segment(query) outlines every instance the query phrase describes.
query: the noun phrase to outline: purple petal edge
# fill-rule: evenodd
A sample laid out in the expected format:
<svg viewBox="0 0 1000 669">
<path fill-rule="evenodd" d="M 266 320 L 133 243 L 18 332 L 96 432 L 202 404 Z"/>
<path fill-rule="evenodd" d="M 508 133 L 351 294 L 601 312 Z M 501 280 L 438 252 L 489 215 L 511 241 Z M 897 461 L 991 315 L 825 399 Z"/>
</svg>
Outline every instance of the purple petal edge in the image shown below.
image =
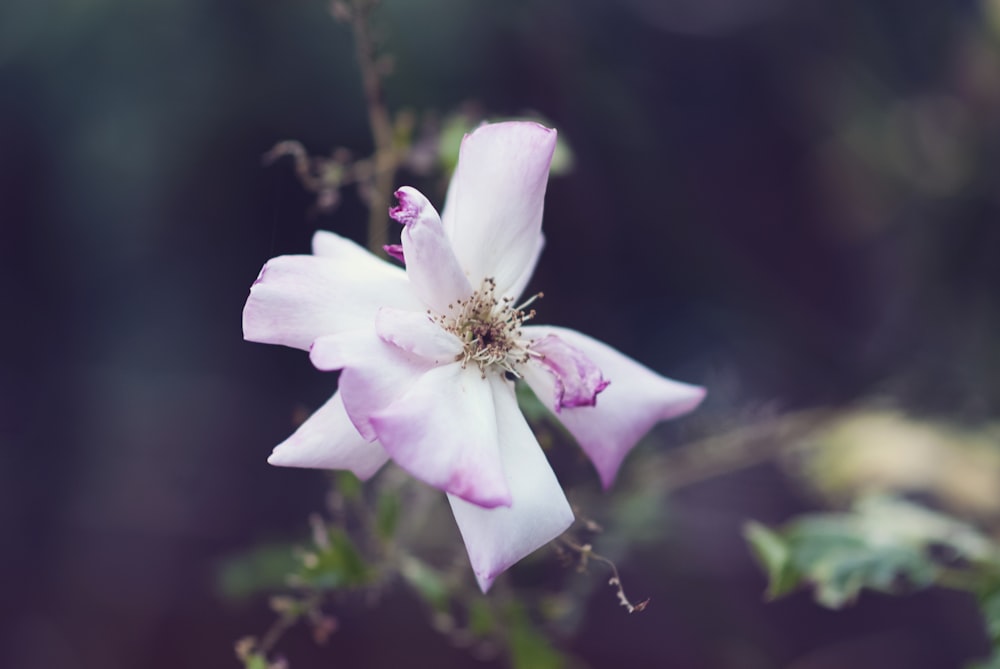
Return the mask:
<svg viewBox="0 0 1000 669">
<path fill-rule="evenodd" d="M 541 355 L 539 362 L 554 378 L 555 382 L 553 403 L 555 411 L 559 414 L 563 408 L 587 407 L 596 406 L 598 396 L 611 382 L 603 378 L 602 370 L 580 350 L 555 335 L 547 335 L 534 341 L 531 346 L 532 350 Z"/>
<path fill-rule="evenodd" d="M 392 244 L 388 245 L 384 245 L 383 249 L 388 255 L 405 264 L 405 260 L 403 248 L 401 244 Z"/>
</svg>

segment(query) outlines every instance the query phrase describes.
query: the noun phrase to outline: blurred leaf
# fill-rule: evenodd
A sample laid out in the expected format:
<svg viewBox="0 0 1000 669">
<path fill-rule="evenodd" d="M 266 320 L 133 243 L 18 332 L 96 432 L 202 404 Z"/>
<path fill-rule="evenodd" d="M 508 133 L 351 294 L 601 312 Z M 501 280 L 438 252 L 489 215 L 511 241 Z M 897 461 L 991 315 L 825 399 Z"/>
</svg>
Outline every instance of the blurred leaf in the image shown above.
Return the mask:
<svg viewBox="0 0 1000 669">
<path fill-rule="evenodd" d="M 342 529 L 330 527 L 329 532 L 329 544 L 315 551 L 307 553 L 302 557 L 302 566 L 296 574 L 297 580 L 303 585 L 326 589 L 366 585 L 374 579 L 375 573 L 366 563 L 352 541 Z"/>
<path fill-rule="evenodd" d="M 486 598 L 480 598 L 472 601 L 469 608 L 469 627 L 471 632 L 475 635 L 481 637 L 489 636 L 494 630 L 496 626 L 496 622 L 494 618 L 494 612 L 487 603 Z"/>
<path fill-rule="evenodd" d="M 431 607 L 438 611 L 447 611 L 449 603 L 449 592 L 444 580 L 439 573 L 424 563 L 412 557 L 407 557 L 401 564 L 401 573 L 404 578 Z"/>
<path fill-rule="evenodd" d="M 348 500 L 355 500 L 361 498 L 363 484 L 361 480 L 352 472 L 348 470 L 340 470 L 335 473 L 336 481 L 336 489 L 338 493 Z"/>
<path fill-rule="evenodd" d="M 257 653 L 253 653 L 244 659 L 244 665 L 245 669 L 269 669 L 270 665 L 267 659 L 264 655 Z"/>
<path fill-rule="evenodd" d="M 537 422 L 549 420 L 551 413 L 542 403 L 526 383 L 516 383 L 515 387 L 518 404 L 521 410 L 528 422 L 533 424 Z"/>
<path fill-rule="evenodd" d="M 391 491 L 383 491 L 379 496 L 376 509 L 376 529 L 381 539 L 385 541 L 390 540 L 393 536 L 397 527 L 400 514 L 400 501 L 398 495 Z"/>
<path fill-rule="evenodd" d="M 922 588 L 935 584 L 945 573 L 954 574 L 934 557 L 944 551 L 955 560 L 968 562 L 973 570 L 979 565 L 996 564 L 997 550 L 989 540 L 968 526 L 954 519 L 899 500 L 884 498 L 869 498 L 859 502 L 852 513 L 809 514 L 801 517 L 778 533 L 755 523 L 747 524 L 746 535 L 770 580 L 769 597 L 781 596 L 804 582 L 814 585 L 816 602 L 831 608 L 838 608 L 854 600 L 863 587 L 892 594 L 903 586 Z"/>
<path fill-rule="evenodd" d="M 510 629 L 510 650 L 513 669 L 563 669 L 569 665 L 568 658 L 551 644 L 546 637 L 537 630 L 531 622 L 523 609 L 518 605 L 513 605 L 507 610 L 508 622 Z"/>
<path fill-rule="evenodd" d="M 795 588 L 798 582 L 798 575 L 791 561 L 790 549 L 782 537 L 761 524 L 752 521 L 747 524 L 744 533 L 758 560 L 764 568 L 769 580 L 767 596 L 772 599 L 786 594 Z"/>
<path fill-rule="evenodd" d="M 286 544 L 273 544 L 260 546 L 240 555 L 226 559 L 219 568 L 217 579 L 218 585 L 223 595 L 233 599 L 246 598 L 260 592 L 278 589 L 285 586 L 288 576 L 298 568 L 299 564 L 295 557 L 293 547 Z"/>
</svg>

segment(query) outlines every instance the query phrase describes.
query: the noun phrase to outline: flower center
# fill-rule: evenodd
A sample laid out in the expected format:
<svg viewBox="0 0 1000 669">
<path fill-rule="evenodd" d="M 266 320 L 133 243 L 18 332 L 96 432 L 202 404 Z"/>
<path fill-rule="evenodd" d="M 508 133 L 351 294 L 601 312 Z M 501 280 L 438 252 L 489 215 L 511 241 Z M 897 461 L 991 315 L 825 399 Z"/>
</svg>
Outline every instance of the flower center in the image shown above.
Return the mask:
<svg viewBox="0 0 1000 669">
<path fill-rule="evenodd" d="M 512 305 L 513 300 L 509 297 L 497 298 L 495 294 L 495 282 L 493 278 L 486 278 L 479 289 L 469 297 L 449 306 L 449 314 L 431 316 L 444 329 L 458 337 L 463 342 L 463 350 L 456 358 L 465 368 L 470 362 L 478 365 L 483 377 L 491 369 L 508 373 L 520 378 L 516 368 L 538 354 L 528 348 L 528 342 L 522 339 L 521 325 L 535 316 L 535 310 L 528 311 L 527 307 L 543 295 L 538 293 L 516 307 Z"/>
</svg>

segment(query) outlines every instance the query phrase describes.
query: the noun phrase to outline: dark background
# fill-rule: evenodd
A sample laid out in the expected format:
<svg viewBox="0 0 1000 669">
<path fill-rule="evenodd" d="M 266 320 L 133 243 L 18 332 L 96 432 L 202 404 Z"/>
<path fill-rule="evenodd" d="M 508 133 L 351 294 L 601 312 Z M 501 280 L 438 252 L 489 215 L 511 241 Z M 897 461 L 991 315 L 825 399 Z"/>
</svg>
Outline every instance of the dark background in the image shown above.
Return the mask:
<svg viewBox="0 0 1000 669">
<path fill-rule="evenodd" d="M 274 255 L 305 252 L 317 226 L 362 239 L 365 213 L 352 191 L 333 216 L 308 216 L 314 198 L 301 189 L 288 163 L 262 168 L 261 155 L 279 140 L 296 138 L 317 154 L 343 145 L 363 156 L 371 147 L 350 33 L 312 0 L 12 0 L 0 8 L 0 529 L 0 666 L 17 669 L 236 666 L 231 642 L 264 629 L 271 618 L 262 599 L 235 605 L 218 596 L 214 577 L 220 559 L 265 539 L 303 534 L 306 515 L 321 504 L 326 479 L 314 472 L 269 468 L 265 456 L 291 430 L 294 411 L 318 406 L 333 386 L 300 352 L 242 342 L 239 312 L 261 264 Z M 545 222 L 548 245 L 533 284 L 546 292 L 542 318 L 598 337 L 668 375 L 710 388 L 704 415 L 735 423 L 756 407 L 838 406 L 878 394 L 915 413 L 973 424 L 995 418 L 1000 403 L 997 288 L 1000 283 L 1000 11 L 996 3 L 868 0 L 557 0 L 542 2 L 399 1 L 380 12 L 380 29 L 396 66 L 386 85 L 390 106 L 445 114 L 470 101 L 496 116 L 538 112 L 554 122 L 577 156 L 573 173 L 550 181 Z M 634 583 L 655 601 L 644 615 L 628 617 L 600 590 L 568 648 L 596 667 L 955 667 L 987 650 L 971 601 L 942 591 L 895 599 L 869 595 L 847 612 L 824 612 L 802 594 L 771 605 L 762 602 L 763 581 L 739 533 L 746 517 L 779 523 L 808 504 L 778 470 L 764 466 L 683 489 L 673 498 L 670 541 L 638 551 L 628 563 Z M 387 608 L 341 612 L 343 628 L 327 648 L 293 656 L 293 666 L 385 666 L 423 656 L 433 667 L 476 665 L 429 628 L 418 603 L 400 593 Z M 712 419 L 692 417 L 691 432 L 713 434 Z"/>
</svg>

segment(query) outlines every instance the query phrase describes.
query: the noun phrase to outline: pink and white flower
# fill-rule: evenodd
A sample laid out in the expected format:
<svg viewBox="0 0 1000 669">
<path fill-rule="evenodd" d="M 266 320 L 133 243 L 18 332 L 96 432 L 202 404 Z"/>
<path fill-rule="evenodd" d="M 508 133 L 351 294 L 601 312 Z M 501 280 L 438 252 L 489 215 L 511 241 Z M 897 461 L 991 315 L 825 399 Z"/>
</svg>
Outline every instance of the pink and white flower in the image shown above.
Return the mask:
<svg viewBox="0 0 1000 669">
<path fill-rule="evenodd" d="M 533 123 L 511 122 L 483 126 L 465 137 L 442 216 L 415 188 L 400 188 L 390 216 L 403 225 L 401 246 L 386 250 L 405 262 L 405 270 L 380 259 L 343 237 L 322 230 L 313 237 L 313 255 L 280 256 L 267 262 L 253 286 L 242 316 L 245 339 L 306 349 L 318 370 L 341 370 L 338 391 L 269 456 L 273 465 L 351 470 L 363 480 L 371 476 L 390 458 L 415 477 L 446 492 L 480 586 L 485 593 L 499 573 L 566 530 L 574 516 L 558 481 L 518 407 L 512 379 L 523 379 L 578 441 L 595 466 L 605 488 L 611 484 L 626 454 L 655 423 L 693 410 L 705 396 L 702 388 L 666 379 L 599 341 L 565 328 L 525 325 L 535 314 L 527 308 L 534 298 L 517 303 L 541 253 L 543 200 L 557 132 Z"/>
</svg>

